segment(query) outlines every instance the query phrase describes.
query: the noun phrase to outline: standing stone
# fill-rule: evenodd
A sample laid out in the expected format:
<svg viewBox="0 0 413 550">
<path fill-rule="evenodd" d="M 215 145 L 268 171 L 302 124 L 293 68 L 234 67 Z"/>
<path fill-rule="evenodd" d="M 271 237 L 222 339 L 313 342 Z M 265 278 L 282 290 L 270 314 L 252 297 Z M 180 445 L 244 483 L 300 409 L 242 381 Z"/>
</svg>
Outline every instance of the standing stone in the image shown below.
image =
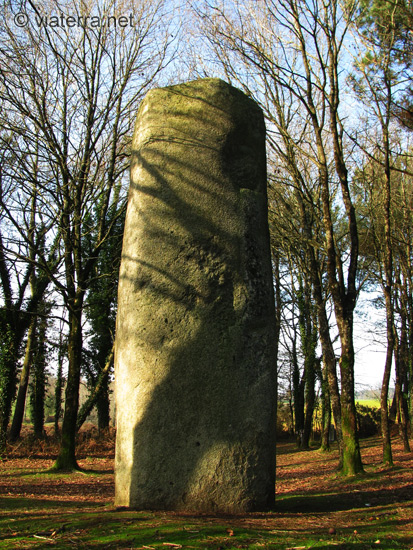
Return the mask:
<svg viewBox="0 0 413 550">
<path fill-rule="evenodd" d="M 256 104 L 240 91 L 217 79 L 204 79 L 185 84 L 149 91 L 139 110 L 132 145 L 131 183 L 124 236 L 119 288 L 115 363 L 117 422 L 116 459 L 116 505 L 143 509 L 160 509 L 234 513 L 265 509 L 273 504 L 275 487 L 275 393 L 274 304 L 267 215 L 265 129 L 262 112 Z"/>
</svg>

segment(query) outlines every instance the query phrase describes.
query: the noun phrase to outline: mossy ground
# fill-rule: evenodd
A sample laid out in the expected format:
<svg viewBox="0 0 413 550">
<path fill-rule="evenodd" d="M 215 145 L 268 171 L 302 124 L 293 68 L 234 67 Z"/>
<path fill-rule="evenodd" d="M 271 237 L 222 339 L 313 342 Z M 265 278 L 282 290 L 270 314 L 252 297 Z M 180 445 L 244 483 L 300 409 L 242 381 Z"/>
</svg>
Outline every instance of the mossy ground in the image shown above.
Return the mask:
<svg viewBox="0 0 413 550">
<path fill-rule="evenodd" d="M 113 505 L 113 457 L 93 456 L 91 449 L 78 460 L 84 471 L 70 474 L 51 474 L 46 468 L 53 463 L 53 457 L 25 458 L 11 455 L 0 463 L 0 548 L 39 549 L 53 548 L 122 549 L 171 549 L 178 548 L 221 549 L 242 548 L 283 550 L 301 548 L 365 550 L 375 548 L 390 550 L 413 549 L 413 485 L 412 481 L 413 455 L 403 452 L 400 444 L 394 439 L 395 468 L 389 469 L 380 465 L 380 439 L 370 439 L 362 442 L 362 453 L 366 473 L 353 478 L 345 478 L 336 472 L 337 452 L 296 451 L 293 444 L 283 443 L 279 445 L 278 462 L 277 505 L 271 512 L 232 516 L 179 514 L 169 512 L 140 512 L 116 509 Z"/>
</svg>

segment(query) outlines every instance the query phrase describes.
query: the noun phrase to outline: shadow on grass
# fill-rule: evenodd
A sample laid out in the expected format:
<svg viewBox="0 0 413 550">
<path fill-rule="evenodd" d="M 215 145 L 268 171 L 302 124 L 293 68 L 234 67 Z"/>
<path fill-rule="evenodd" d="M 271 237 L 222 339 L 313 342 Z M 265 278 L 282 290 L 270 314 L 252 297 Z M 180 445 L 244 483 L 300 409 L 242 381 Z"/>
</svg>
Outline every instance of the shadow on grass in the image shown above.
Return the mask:
<svg viewBox="0 0 413 550">
<path fill-rule="evenodd" d="M 20 547 L 28 548 L 35 545 L 37 549 L 42 548 L 49 548 L 51 543 L 56 549 L 71 547 L 116 549 L 133 548 L 154 545 L 158 548 L 187 546 L 191 545 L 196 548 L 225 548 L 230 547 L 225 541 L 242 541 L 243 547 L 248 549 L 249 541 L 254 542 L 271 536 L 266 532 L 262 533 L 258 530 L 236 529 L 237 538 L 230 533 L 225 520 L 221 522 L 215 517 L 208 522 L 205 517 L 200 518 L 165 516 L 160 516 L 145 512 L 140 512 L 105 510 L 89 512 L 71 510 L 73 503 L 61 503 L 54 515 L 49 513 L 50 502 L 46 500 L 31 500 L 34 510 L 13 515 L 13 523 L 2 529 L 0 540 L 7 544 L 13 542 Z M 19 505 L 24 506 L 21 498 Z M 39 538 L 46 539 L 43 543 Z"/>
<path fill-rule="evenodd" d="M 58 500 L 50 498 L 36 498 L 32 493 L 29 497 L 23 497 L 11 495 L 5 496 L 0 496 L 0 524 L 4 518 L 3 513 L 7 513 L 8 519 L 12 516 L 13 520 L 20 517 L 30 519 L 34 512 L 43 511 L 46 515 L 51 515 L 64 513 L 65 509 L 81 509 L 95 507 L 103 507 L 108 505 L 99 501 L 89 500 L 80 501 L 78 500 L 64 499 Z"/>
<path fill-rule="evenodd" d="M 35 469 L 22 471 L 20 472 L 10 471 L 3 474 L 0 477 L 9 478 L 22 478 L 42 476 L 49 476 L 53 479 L 61 476 L 63 478 L 69 478 L 74 475 L 105 475 L 114 475 L 114 468 L 106 469 L 89 469 L 81 468 L 74 470 L 63 471 L 50 468 L 48 469 L 41 469 L 37 470 Z"/>
<path fill-rule="evenodd" d="M 85 495 L 88 497 L 86 501 L 90 503 L 96 502 L 97 506 L 102 504 L 102 499 L 94 499 L 94 495 L 101 495 L 104 493 L 109 498 L 114 497 L 114 486 L 112 480 L 99 480 L 98 484 L 95 480 L 74 483 L 65 483 L 64 477 L 59 479 L 62 483 L 56 486 L 56 483 L 47 484 L 47 479 L 39 483 L 20 483 L 14 486 L 9 486 L 4 489 L 8 492 L 8 496 L 0 497 L 0 503 L 2 498 L 11 499 L 26 499 L 28 503 L 37 496 L 44 497 L 50 497 L 50 502 L 54 496 L 54 502 L 59 503 L 65 500 L 69 501 L 73 498 L 72 502 L 75 506 L 78 501 L 81 504 Z M 4 490 L 0 485 L 0 490 Z M 30 509 L 29 503 L 27 508 Z"/>
<path fill-rule="evenodd" d="M 383 505 L 390 504 L 397 502 L 405 502 L 412 499 L 413 491 L 413 483 L 402 487 L 389 489 L 382 489 L 374 491 L 369 490 L 365 491 L 361 489 L 357 491 L 346 492 L 342 492 L 334 494 L 330 493 L 300 495 L 280 496 L 276 501 L 275 511 L 279 512 L 287 512 L 289 511 L 303 513 L 333 512 L 344 511 L 366 506 L 367 508 L 373 504 Z"/>
<path fill-rule="evenodd" d="M 1 530 L 0 540 L 10 547 L 45 549 L 51 546 L 58 550 L 72 547 L 96 550 L 119 550 L 133 548 L 196 548 L 210 550 L 240 548 L 284 550 L 291 547 L 344 550 L 368 550 L 375 547 L 375 542 L 379 536 L 381 540 L 379 547 L 385 550 L 408 549 L 408 537 L 401 534 L 395 537 L 388 535 L 409 524 L 407 518 L 396 519 L 397 511 L 391 509 L 381 515 L 379 523 L 360 524 L 360 536 L 353 533 L 354 527 L 338 529 L 335 536 L 328 535 L 324 526 L 317 525 L 300 525 L 297 513 L 283 514 L 284 518 L 290 516 L 295 526 L 287 532 L 282 524 L 277 527 L 278 513 L 251 514 L 251 520 L 263 521 L 262 525 L 240 524 L 245 516 L 221 515 L 223 516 L 142 512 L 104 507 L 91 509 L 91 502 L 61 501 L 57 503 L 46 499 L 10 499 L 6 498 L 0 499 L 0 506 L 9 510 L 13 500 L 12 513 L 0 520 Z M 367 510 L 360 510 L 360 519 L 366 521 Z"/>
</svg>

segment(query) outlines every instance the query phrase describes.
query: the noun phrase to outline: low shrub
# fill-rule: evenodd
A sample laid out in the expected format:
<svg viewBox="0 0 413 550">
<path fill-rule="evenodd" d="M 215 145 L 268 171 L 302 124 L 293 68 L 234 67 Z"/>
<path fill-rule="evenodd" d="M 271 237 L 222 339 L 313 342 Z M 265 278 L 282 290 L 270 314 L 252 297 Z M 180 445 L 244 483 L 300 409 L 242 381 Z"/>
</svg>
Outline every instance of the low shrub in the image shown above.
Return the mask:
<svg viewBox="0 0 413 550">
<path fill-rule="evenodd" d="M 362 437 L 368 437 L 380 434 L 380 409 L 375 407 L 364 405 L 357 403 L 356 408 L 359 436 Z"/>
</svg>

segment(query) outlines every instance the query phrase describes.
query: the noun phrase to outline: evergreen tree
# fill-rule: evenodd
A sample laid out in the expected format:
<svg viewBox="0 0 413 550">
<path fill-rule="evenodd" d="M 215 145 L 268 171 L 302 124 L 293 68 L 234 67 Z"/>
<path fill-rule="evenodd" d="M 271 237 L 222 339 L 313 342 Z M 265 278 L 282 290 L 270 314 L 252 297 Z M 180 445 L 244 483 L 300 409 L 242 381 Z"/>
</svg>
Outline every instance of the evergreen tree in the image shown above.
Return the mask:
<svg viewBox="0 0 413 550">
<path fill-rule="evenodd" d="M 12 404 L 15 394 L 16 388 L 17 370 L 14 335 L 12 329 L 6 319 L 5 310 L 1 308 L 0 313 L 0 404 L 0 451 L 4 448 L 6 441 L 7 433 L 7 429 L 10 417 Z"/>
<path fill-rule="evenodd" d="M 43 316 L 40 317 L 37 324 L 35 334 L 35 347 L 33 355 L 32 378 L 30 386 L 30 412 L 35 436 L 41 438 L 44 434 L 45 406 L 48 373 L 47 370 L 47 364 L 48 348 L 47 343 L 48 313 L 50 313 L 50 307 L 47 306 L 43 308 Z"/>
</svg>

